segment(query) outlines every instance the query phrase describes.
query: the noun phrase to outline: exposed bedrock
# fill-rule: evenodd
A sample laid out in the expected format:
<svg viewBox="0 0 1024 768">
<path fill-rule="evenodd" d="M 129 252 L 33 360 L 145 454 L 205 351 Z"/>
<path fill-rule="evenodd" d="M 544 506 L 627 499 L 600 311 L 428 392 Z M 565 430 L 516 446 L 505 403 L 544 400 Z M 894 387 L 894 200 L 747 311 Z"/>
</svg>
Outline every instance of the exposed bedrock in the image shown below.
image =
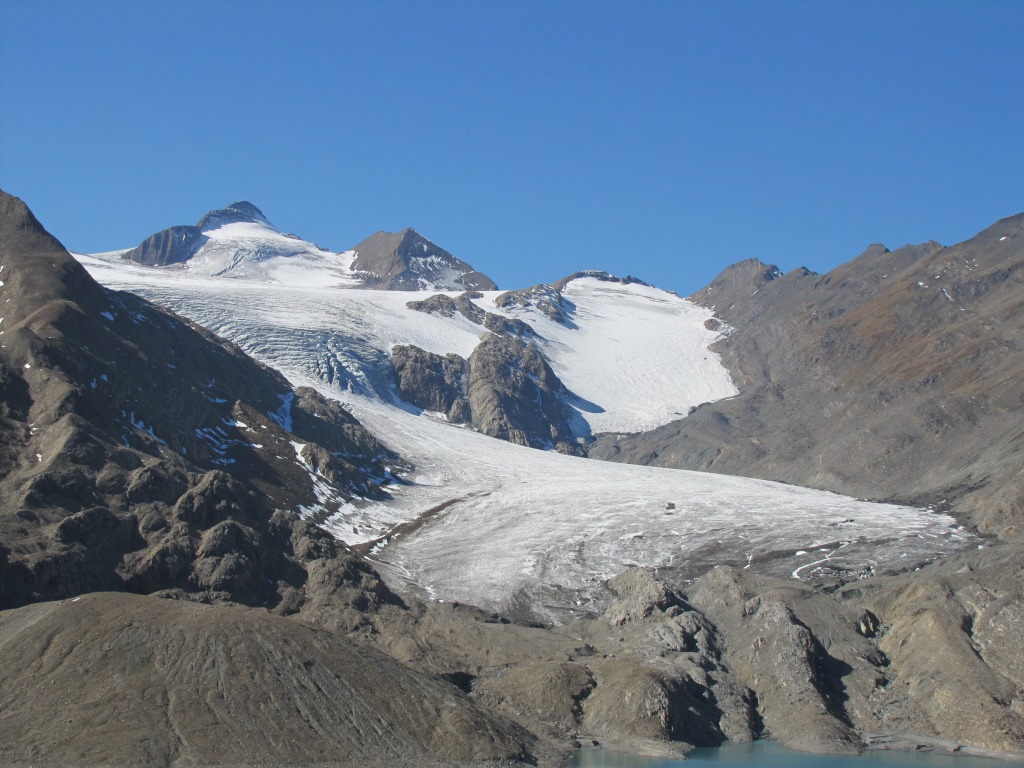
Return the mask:
<svg viewBox="0 0 1024 768">
<path fill-rule="evenodd" d="M 554 450 L 572 455 L 583 455 L 585 450 L 580 442 L 575 428 L 581 420 L 568 403 L 572 396 L 555 374 L 535 344 L 515 336 L 486 334 L 468 360 L 453 354 L 442 356 L 408 345 L 393 347 L 392 358 L 400 395 L 404 400 L 426 410 L 443 413 L 450 422 L 468 424 L 487 435 L 525 446 Z"/>
</svg>

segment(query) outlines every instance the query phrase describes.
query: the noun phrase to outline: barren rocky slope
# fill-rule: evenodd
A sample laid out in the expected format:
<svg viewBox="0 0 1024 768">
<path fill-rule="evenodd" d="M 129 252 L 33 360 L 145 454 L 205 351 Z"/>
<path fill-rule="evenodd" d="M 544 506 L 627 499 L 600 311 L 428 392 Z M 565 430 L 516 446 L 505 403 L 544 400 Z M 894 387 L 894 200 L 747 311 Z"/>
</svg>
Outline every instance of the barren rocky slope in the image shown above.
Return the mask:
<svg viewBox="0 0 1024 768">
<path fill-rule="evenodd" d="M 686 418 L 638 436 L 606 436 L 591 449 L 591 457 L 760 477 L 871 498 L 946 505 L 982 531 L 1010 538 L 1020 534 L 1024 503 L 1020 458 L 1024 449 L 1024 354 L 1020 340 L 1024 325 L 1024 214 L 1003 220 L 968 241 L 951 247 L 930 243 L 891 251 L 875 245 L 856 259 L 822 276 L 799 269 L 787 274 L 753 260 L 733 266 L 692 299 L 709 306 L 734 330 L 716 346 L 742 391 L 736 398 L 702 406 Z"/>
<path fill-rule="evenodd" d="M 97 285 L 17 199 L 6 195 L 0 201 L 0 291 L 5 299 L 0 354 L 3 412 L 0 421 L 0 548 L 6 606 L 70 596 L 97 589 L 127 589 L 138 592 L 178 589 L 286 610 L 298 610 L 306 571 L 294 554 L 312 526 L 296 515 L 301 508 L 386 493 L 380 486 L 397 460 L 344 410 L 309 390 L 293 391 L 283 377 L 210 334 L 131 295 L 111 292 Z"/>
<path fill-rule="evenodd" d="M 533 739 L 521 729 L 478 708 L 451 684 L 412 671 L 381 653 L 333 632 L 245 608 L 201 605 L 125 594 L 99 593 L 57 603 L 43 603 L 0 614 L 0 762 L 72 765 L 400 765 L 448 765 L 454 762 L 525 758 Z"/>
</svg>

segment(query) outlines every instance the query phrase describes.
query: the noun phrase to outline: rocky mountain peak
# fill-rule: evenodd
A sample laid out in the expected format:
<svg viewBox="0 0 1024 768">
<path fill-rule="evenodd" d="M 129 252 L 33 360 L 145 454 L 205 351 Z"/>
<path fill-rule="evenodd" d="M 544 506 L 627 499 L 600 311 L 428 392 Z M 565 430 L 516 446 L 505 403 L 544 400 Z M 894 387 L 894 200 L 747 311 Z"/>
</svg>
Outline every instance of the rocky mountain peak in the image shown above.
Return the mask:
<svg viewBox="0 0 1024 768">
<path fill-rule="evenodd" d="M 755 258 L 750 258 L 730 266 L 720 274 L 707 286 L 690 297 L 694 302 L 710 306 L 727 307 L 739 300 L 747 298 L 764 286 L 782 277 L 783 273 L 777 266 L 765 263 Z"/>
<path fill-rule="evenodd" d="M 890 253 L 890 251 L 884 244 L 878 243 L 870 244 L 861 255 L 862 258 L 868 258 L 880 256 Z"/>
<path fill-rule="evenodd" d="M 364 278 L 364 287 L 389 290 L 494 290 L 498 287 L 491 279 L 429 240 L 412 228 L 406 228 L 397 233 L 379 231 L 352 248 L 356 255 L 352 268 Z"/>
<path fill-rule="evenodd" d="M 193 257 L 208 240 L 207 234 L 225 225 L 235 223 L 254 223 L 273 228 L 269 221 L 255 205 L 246 201 L 238 201 L 224 208 L 208 212 L 201 218 L 196 226 L 188 225 L 177 225 L 153 234 L 136 247 L 125 254 L 125 259 L 149 266 L 164 266 L 184 263 Z"/>
<path fill-rule="evenodd" d="M 197 225 L 198 229 L 204 232 L 210 231 L 231 223 L 255 223 L 272 226 L 269 221 L 257 207 L 248 201 L 238 201 L 224 208 L 208 212 L 200 220 Z"/>
</svg>

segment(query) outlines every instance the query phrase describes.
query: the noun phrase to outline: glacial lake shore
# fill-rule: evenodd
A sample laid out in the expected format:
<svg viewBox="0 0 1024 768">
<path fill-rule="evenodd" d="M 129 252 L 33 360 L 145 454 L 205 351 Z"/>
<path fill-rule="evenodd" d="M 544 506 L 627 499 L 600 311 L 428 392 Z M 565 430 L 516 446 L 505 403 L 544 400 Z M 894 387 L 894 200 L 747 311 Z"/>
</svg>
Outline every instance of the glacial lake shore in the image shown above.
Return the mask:
<svg viewBox="0 0 1024 768">
<path fill-rule="evenodd" d="M 577 753 L 573 764 L 574 768 L 697 768 L 702 765 L 717 768 L 997 768 L 1004 765 L 1024 765 L 1024 755 L 993 755 L 992 757 L 921 750 L 869 749 L 859 756 L 813 754 L 788 749 L 774 742 L 758 741 L 751 743 L 727 743 L 719 747 L 697 749 L 690 753 L 686 760 L 679 760 L 638 756 L 595 747 L 582 748 Z"/>
</svg>

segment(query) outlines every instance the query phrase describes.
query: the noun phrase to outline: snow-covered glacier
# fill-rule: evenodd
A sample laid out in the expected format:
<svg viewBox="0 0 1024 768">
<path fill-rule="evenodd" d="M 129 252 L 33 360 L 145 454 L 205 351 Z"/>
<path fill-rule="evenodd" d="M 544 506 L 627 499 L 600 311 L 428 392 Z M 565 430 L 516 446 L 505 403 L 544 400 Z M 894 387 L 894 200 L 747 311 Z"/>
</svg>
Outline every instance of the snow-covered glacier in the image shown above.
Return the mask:
<svg viewBox="0 0 1024 768">
<path fill-rule="evenodd" d="M 208 259 L 188 267 L 147 267 L 125 261 L 119 252 L 78 257 L 96 279 L 111 288 L 129 290 L 204 325 L 285 374 L 294 384 L 311 386 L 345 403 L 373 433 L 416 466 L 385 502 L 352 502 L 319 512 L 329 530 L 350 544 L 364 546 L 393 587 L 441 600 L 458 600 L 553 621 L 592 607 L 606 595 L 601 582 L 634 564 L 655 568 L 672 581 L 685 581 L 722 562 L 802 579 L 828 573 L 856 574 L 908 566 L 968 545 L 970 538 L 950 517 L 927 510 L 865 502 L 825 492 L 737 477 L 600 462 L 525 448 L 490 438 L 400 402 L 389 357 L 393 345 L 412 344 L 434 353 L 469 356 L 485 330 L 459 313 L 445 317 L 412 310 L 407 304 L 438 292 L 359 290 L 349 253 L 331 253 L 284 235 L 287 247 L 278 252 L 243 242 L 255 225 L 236 225 L 217 241 Z M 638 282 L 620 282 L 584 275 L 562 286 L 564 319 L 553 318 L 533 306 L 498 301 L 499 291 L 483 292 L 472 300 L 482 310 L 527 322 L 555 372 L 575 397 L 580 416 L 593 433 L 647 430 L 685 415 L 692 406 L 737 394 L 726 369 L 709 347 L 719 335 L 708 327 L 709 311 L 675 295 Z"/>
</svg>

